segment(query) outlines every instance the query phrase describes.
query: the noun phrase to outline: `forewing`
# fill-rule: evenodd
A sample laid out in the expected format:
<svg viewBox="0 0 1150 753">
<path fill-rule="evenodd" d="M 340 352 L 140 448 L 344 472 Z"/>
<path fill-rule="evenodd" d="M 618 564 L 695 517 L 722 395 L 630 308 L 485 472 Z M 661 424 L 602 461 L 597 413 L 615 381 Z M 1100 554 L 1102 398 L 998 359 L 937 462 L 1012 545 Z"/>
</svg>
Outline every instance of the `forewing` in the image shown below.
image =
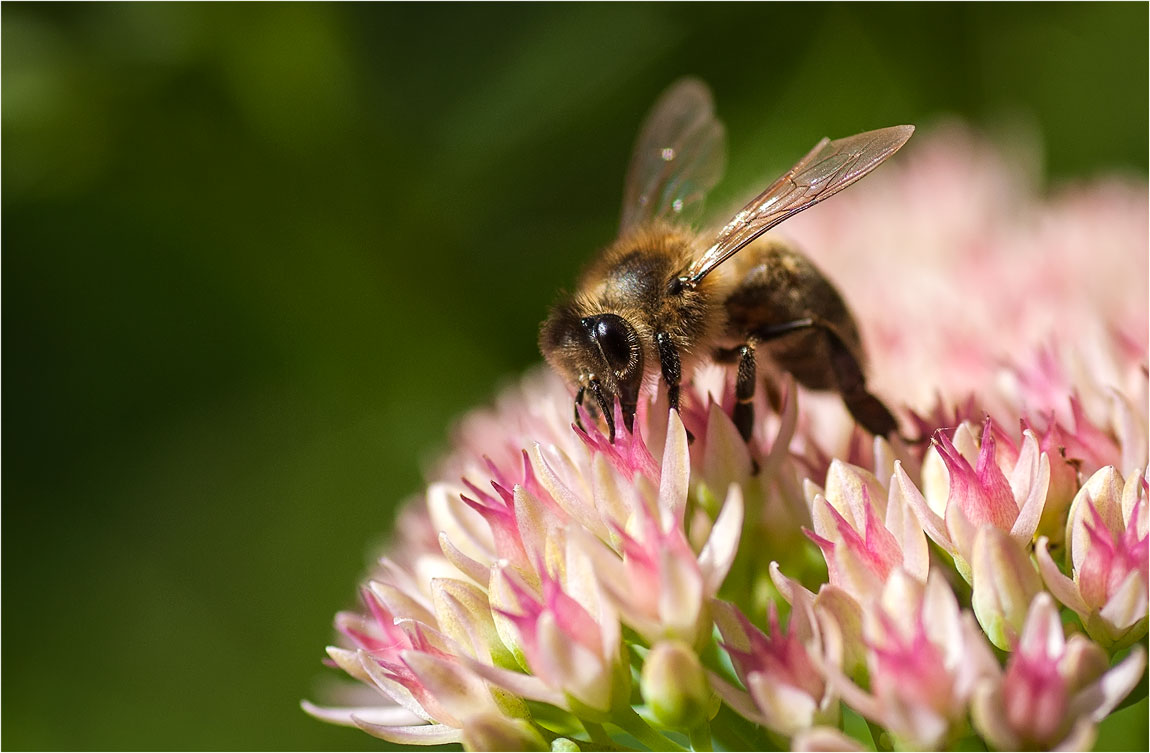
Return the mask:
<svg viewBox="0 0 1150 753">
<path fill-rule="evenodd" d="M 698 217 L 705 195 L 720 179 L 725 163 L 725 137 L 723 125 L 715 118 L 712 98 L 706 85 L 694 78 L 685 78 L 672 85 L 658 100 L 645 121 L 635 146 L 625 179 L 621 232 L 652 219 L 689 222 Z"/>
<path fill-rule="evenodd" d="M 902 125 L 871 131 L 832 141 L 824 138 L 801 160 L 746 206 L 724 227 L 708 250 L 693 265 L 686 276 L 693 282 L 697 282 L 715 268 L 772 227 L 853 184 L 894 154 L 913 134 L 914 126 Z"/>
</svg>

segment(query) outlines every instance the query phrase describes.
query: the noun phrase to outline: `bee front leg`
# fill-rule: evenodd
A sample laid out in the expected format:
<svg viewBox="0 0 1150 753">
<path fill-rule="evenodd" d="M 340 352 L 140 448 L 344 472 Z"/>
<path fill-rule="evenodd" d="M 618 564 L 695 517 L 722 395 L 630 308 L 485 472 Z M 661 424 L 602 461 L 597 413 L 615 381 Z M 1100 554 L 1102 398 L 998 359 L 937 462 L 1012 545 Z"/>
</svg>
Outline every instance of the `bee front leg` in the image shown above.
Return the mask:
<svg viewBox="0 0 1150 753">
<path fill-rule="evenodd" d="M 660 332 L 656 334 L 656 339 L 660 362 L 662 377 L 668 388 L 668 400 L 671 408 L 677 412 L 679 412 L 681 372 L 681 363 L 678 351 L 669 334 L 665 332 Z"/>
<path fill-rule="evenodd" d="M 590 381 L 590 389 L 593 395 L 596 399 L 596 403 L 608 427 L 609 437 L 609 442 L 614 443 L 616 434 L 616 430 L 613 411 L 602 391 L 601 383 L 597 378 Z"/>
<path fill-rule="evenodd" d="M 586 390 L 585 386 L 580 386 L 576 394 L 574 401 L 574 420 L 576 425 L 580 430 L 585 431 L 579 409 L 582 405 Z"/>
</svg>

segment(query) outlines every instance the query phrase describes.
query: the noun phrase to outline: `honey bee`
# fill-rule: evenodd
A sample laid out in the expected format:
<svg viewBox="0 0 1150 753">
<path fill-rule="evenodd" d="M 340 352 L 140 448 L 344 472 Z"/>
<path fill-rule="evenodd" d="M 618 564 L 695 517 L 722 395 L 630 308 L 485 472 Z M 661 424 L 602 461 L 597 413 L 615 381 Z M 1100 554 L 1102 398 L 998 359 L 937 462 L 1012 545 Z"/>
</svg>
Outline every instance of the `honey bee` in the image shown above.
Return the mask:
<svg viewBox="0 0 1150 753">
<path fill-rule="evenodd" d="M 710 359 L 736 366 L 733 420 L 745 441 L 753 434 L 753 396 L 761 370 L 765 377 L 785 370 L 807 389 L 836 391 L 855 420 L 873 435 L 889 435 L 898 425 L 889 408 L 867 390 L 862 342 L 855 321 L 838 291 L 808 259 L 784 242 L 763 235 L 774 226 L 855 183 L 894 154 L 913 135 L 913 125 L 892 126 L 832 141 L 824 137 L 810 152 L 738 212 L 710 242 L 689 228 L 688 220 L 721 176 L 725 161 L 724 128 L 716 118 L 709 89 L 697 79 L 684 79 L 671 86 L 657 101 L 640 131 L 626 175 L 620 234 L 585 270 L 575 293 L 559 299 L 541 327 L 539 346 L 545 358 L 575 388 L 576 422 L 581 404 L 590 397 L 589 411 L 601 415 L 615 441 L 614 403 L 618 400 L 627 430 L 631 432 L 640 394 L 665 383 L 670 407 L 678 411 L 681 381 L 701 362 Z"/>
</svg>

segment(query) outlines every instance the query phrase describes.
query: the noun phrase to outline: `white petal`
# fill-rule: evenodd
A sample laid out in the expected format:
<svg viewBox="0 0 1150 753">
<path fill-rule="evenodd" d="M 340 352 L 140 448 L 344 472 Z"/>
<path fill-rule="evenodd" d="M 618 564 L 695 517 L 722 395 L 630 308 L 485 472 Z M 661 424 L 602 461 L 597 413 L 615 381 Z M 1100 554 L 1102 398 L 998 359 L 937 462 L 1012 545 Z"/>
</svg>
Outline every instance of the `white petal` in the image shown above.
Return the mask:
<svg viewBox="0 0 1150 753">
<path fill-rule="evenodd" d="M 877 514 L 878 520 L 884 520 L 886 512 L 887 493 L 877 478 L 867 470 L 834 458 L 828 468 L 825 497 L 851 524 L 858 531 L 864 530 L 867 517 L 864 505 L 869 504 Z"/>
<path fill-rule="evenodd" d="M 1050 477 L 1050 462 L 1047 453 L 1041 453 L 1032 476 L 1026 486 L 1026 496 L 1022 499 L 1019 514 L 1012 527 L 1010 533 L 1013 538 L 1021 543 L 1028 544 L 1032 539 L 1040 521 L 1049 489 Z M 1037 443 L 1028 429 L 1026 433 L 1028 437 L 1024 444 L 1024 452 L 1029 446 L 1037 447 Z M 1019 465 L 1023 465 L 1021 459 Z"/>
<path fill-rule="evenodd" d="M 813 724 L 817 705 L 817 701 L 804 691 L 787 684 L 778 682 L 761 672 L 752 672 L 748 678 L 749 690 L 764 718 L 766 726 L 778 733 L 789 737 L 799 730 L 809 727 Z"/>
<path fill-rule="evenodd" d="M 471 715 L 497 710 L 493 697 L 482 679 L 458 662 L 458 657 L 449 660 L 418 651 L 404 651 L 400 656 L 441 708 L 457 720 L 464 720 Z M 449 723 L 450 719 L 437 719 Z"/>
<path fill-rule="evenodd" d="M 913 510 L 921 523 L 926 534 L 947 552 L 954 552 L 954 546 L 946 530 L 946 524 L 942 517 L 929 506 L 923 495 L 910 479 L 903 468 L 901 461 L 896 461 L 894 475 L 891 483 L 892 495 L 896 486 L 903 501 L 909 508 Z M 945 510 L 945 496 L 942 504 Z"/>
<path fill-rule="evenodd" d="M 420 725 L 424 720 L 399 706 L 363 707 L 333 707 L 317 706 L 303 699 L 300 704 L 304 711 L 315 718 L 338 725 L 352 727 L 358 726 L 352 719 L 353 715 L 369 723 L 390 726 Z"/>
<path fill-rule="evenodd" d="M 490 560 L 493 556 L 493 542 L 489 526 L 480 514 L 466 505 L 459 497 L 459 491 L 456 487 L 443 483 L 436 483 L 429 486 L 426 493 L 426 503 L 433 530 L 446 532 L 456 546 L 468 557 L 481 561 Z"/>
<path fill-rule="evenodd" d="M 1088 510 L 1087 500 L 1091 501 L 1108 530 L 1112 533 L 1120 534 L 1124 528 L 1120 507 L 1123 488 L 1123 479 L 1112 466 L 1106 466 L 1093 474 L 1078 492 L 1071 504 L 1068 517 L 1066 541 L 1070 552 L 1074 572 L 1078 571 L 1082 566 L 1090 547 L 1090 536 L 1085 527 L 1087 523 L 1094 525 L 1094 515 Z"/>
<path fill-rule="evenodd" d="M 395 744 L 424 746 L 457 743 L 462 742 L 462 730 L 441 724 L 432 724 L 420 726 L 391 726 L 373 723 L 358 717 L 353 716 L 352 720 L 359 728 L 376 737 Z"/>
<path fill-rule="evenodd" d="M 1003 711 L 1004 707 L 1001 684 L 997 680 L 988 678 L 979 683 L 974 692 L 971 705 L 971 716 L 975 729 L 996 749 L 1005 751 L 1021 749 L 1021 742 L 1007 721 L 1006 715 Z"/>
<path fill-rule="evenodd" d="M 670 516 L 663 524 L 667 531 L 670 519 L 682 520 L 687 498 L 690 475 L 690 465 L 689 448 L 686 432 L 678 413 L 672 410 L 669 414 L 666 443 L 663 456 L 659 494 L 659 506 L 663 513 Z"/>
<path fill-rule="evenodd" d="M 925 583 L 929 569 L 929 548 L 925 532 L 917 514 L 908 502 L 900 481 L 892 471 L 888 495 L 885 525 L 895 536 L 903 557 L 902 566 L 908 573 Z M 901 471 L 901 464 L 895 461 L 897 470 Z"/>
<path fill-rule="evenodd" d="M 606 711 L 611 708 L 611 672 L 604 660 L 567 635 L 559 626 L 553 612 L 544 612 L 537 621 L 536 638 L 539 644 L 538 659 L 547 665 L 537 668 L 537 674 L 543 677 L 555 679 L 562 689 L 587 706 L 600 711 Z"/>
<path fill-rule="evenodd" d="M 534 443 L 531 455 L 540 482 L 555 501 L 568 515 L 600 538 L 607 538 L 607 530 L 593 504 L 593 491 L 584 496 L 579 495 L 567 485 L 546 455 L 539 443 Z M 562 456 L 554 462 L 561 462 L 568 466 L 566 475 L 578 477 L 583 475 L 574 470 L 566 456 Z"/>
<path fill-rule="evenodd" d="M 810 752 L 823 751 L 867 751 L 866 747 L 857 740 L 850 737 L 836 728 L 827 726 L 817 726 L 797 733 L 791 741 L 791 750 L 796 751 Z"/>
<path fill-rule="evenodd" d="M 1039 646 L 1044 645 L 1046 657 L 1061 657 L 1065 648 L 1065 639 L 1060 617 L 1050 594 L 1044 592 L 1038 594 L 1033 600 L 1028 611 L 1024 627 L 1019 642 L 1019 649 L 1025 653 L 1030 653 Z"/>
<path fill-rule="evenodd" d="M 409 690 L 389 676 L 385 672 L 371 656 L 361 650 L 355 653 L 355 658 L 361 673 L 366 676 L 365 682 L 377 688 L 413 714 L 429 721 L 433 721 L 432 715 L 417 701 Z"/>
<path fill-rule="evenodd" d="M 1132 569 L 1100 610 L 1100 616 L 1115 635 L 1119 634 L 1146 617 L 1148 612 L 1147 582 L 1139 569 Z"/>
<path fill-rule="evenodd" d="M 723 489 L 734 483 L 744 483 L 751 476 L 752 462 L 747 443 L 741 436 L 737 428 L 718 403 L 711 403 L 707 416 L 706 439 L 701 466 L 703 477 L 709 486 L 716 491 Z"/>
<path fill-rule="evenodd" d="M 489 567 L 465 554 L 455 546 L 446 532 L 440 531 L 438 539 L 441 550 L 447 560 L 461 572 L 466 575 L 479 585 L 485 586 L 489 576 Z"/>
<path fill-rule="evenodd" d="M 744 515 L 742 490 L 738 485 L 732 483 L 728 490 L 726 499 L 710 533 L 709 537 L 700 554 L 698 562 L 704 578 L 704 590 L 707 595 L 712 596 L 717 593 L 732 565 L 738 550 L 742 530 Z"/>
<path fill-rule="evenodd" d="M 721 676 L 709 670 L 707 674 L 711 686 L 724 702 L 739 715 L 756 724 L 765 724 L 765 720 L 760 713 L 749 694 L 729 684 Z"/>
<path fill-rule="evenodd" d="M 1041 574 L 1046 586 L 1059 602 L 1073 610 L 1084 620 L 1091 610 L 1082 599 L 1077 586 L 1071 579 L 1063 575 L 1051 557 L 1048 550 L 1048 538 L 1040 537 L 1035 547 L 1035 557 Z"/>
<path fill-rule="evenodd" d="M 459 659 L 473 672 L 488 681 L 522 698 L 549 704 L 561 708 L 565 707 L 565 700 L 562 694 L 548 687 L 539 677 L 494 667 L 464 656 Z"/>
<path fill-rule="evenodd" d="M 658 605 L 658 615 L 663 627 L 673 636 L 690 643 L 694 642 L 697 622 L 704 598 L 704 582 L 697 561 L 681 557 L 678 552 L 663 548 L 659 551 L 660 571 L 660 589 Z"/>
<path fill-rule="evenodd" d="M 422 601 L 422 595 L 419 600 L 389 584 L 376 580 L 372 580 L 367 584 L 372 593 L 394 617 L 412 618 L 428 624 L 434 624 L 434 613 Z"/>
</svg>

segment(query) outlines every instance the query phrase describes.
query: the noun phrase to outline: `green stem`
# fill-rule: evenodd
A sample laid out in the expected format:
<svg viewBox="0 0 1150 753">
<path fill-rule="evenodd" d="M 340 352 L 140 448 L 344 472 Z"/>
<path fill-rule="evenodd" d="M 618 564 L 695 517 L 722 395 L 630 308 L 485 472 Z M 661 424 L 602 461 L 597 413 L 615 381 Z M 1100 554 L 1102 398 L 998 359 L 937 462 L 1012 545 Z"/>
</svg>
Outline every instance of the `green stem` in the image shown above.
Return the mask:
<svg viewBox="0 0 1150 753">
<path fill-rule="evenodd" d="M 766 737 L 762 728 L 753 724 L 743 717 L 731 711 L 727 705 L 723 704 L 715 718 L 711 720 L 710 728 L 713 739 L 721 750 L 741 750 L 768 751 L 777 749 Z"/>
<path fill-rule="evenodd" d="M 617 717 L 612 719 L 612 723 L 637 739 L 651 750 L 656 751 L 673 751 L 677 753 L 686 753 L 687 750 L 656 731 L 631 708 L 626 708 Z"/>
<path fill-rule="evenodd" d="M 893 750 L 890 744 L 890 738 L 887 734 L 885 746 L 883 740 L 883 735 L 886 734 L 884 729 L 867 718 L 866 722 L 872 738 L 876 751 L 889 751 Z"/>
<path fill-rule="evenodd" d="M 604 728 L 601 724 L 582 720 L 582 724 L 587 731 L 595 750 L 600 751 L 624 751 L 630 749 L 620 745 L 612 740 Z"/>
<path fill-rule="evenodd" d="M 710 726 L 707 722 L 703 722 L 697 726 L 690 729 L 689 734 L 691 744 L 693 751 L 712 751 L 713 747 Z"/>
</svg>

